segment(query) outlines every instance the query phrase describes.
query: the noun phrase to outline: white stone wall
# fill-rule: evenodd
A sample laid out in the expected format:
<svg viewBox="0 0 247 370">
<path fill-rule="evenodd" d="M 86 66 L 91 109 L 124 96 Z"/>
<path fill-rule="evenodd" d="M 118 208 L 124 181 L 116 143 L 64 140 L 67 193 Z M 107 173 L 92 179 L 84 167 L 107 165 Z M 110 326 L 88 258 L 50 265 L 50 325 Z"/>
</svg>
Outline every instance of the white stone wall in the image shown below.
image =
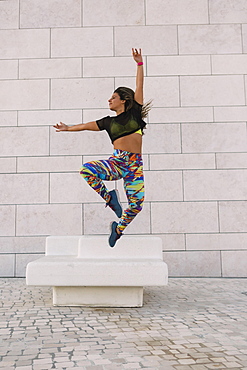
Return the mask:
<svg viewBox="0 0 247 370">
<path fill-rule="evenodd" d="M 44 252 L 45 236 L 52 235 L 108 234 L 108 223 L 114 219 L 112 211 L 104 208 L 104 203 L 89 187 L 78 173 L 81 163 L 96 158 L 105 158 L 113 151 L 106 132 L 55 133 L 52 125 L 60 121 L 72 124 L 93 120 L 109 114 L 107 100 L 115 87 L 123 84 L 134 88 L 136 68 L 131 56 L 131 47 L 141 47 L 145 56 L 145 98 L 154 98 L 154 105 L 149 117 L 149 123 L 144 140 L 144 153 L 146 188 L 146 201 L 143 211 L 126 230 L 127 234 L 153 234 L 162 236 L 164 244 L 164 257 L 169 266 L 170 276 L 247 277 L 247 142 L 246 128 L 247 42 L 247 0 L 3 0 L 0 3 L 0 247 L 0 277 L 24 276 L 27 262 L 37 258 Z M 122 203 L 127 204 L 121 181 L 108 186 L 120 188 Z"/>
</svg>

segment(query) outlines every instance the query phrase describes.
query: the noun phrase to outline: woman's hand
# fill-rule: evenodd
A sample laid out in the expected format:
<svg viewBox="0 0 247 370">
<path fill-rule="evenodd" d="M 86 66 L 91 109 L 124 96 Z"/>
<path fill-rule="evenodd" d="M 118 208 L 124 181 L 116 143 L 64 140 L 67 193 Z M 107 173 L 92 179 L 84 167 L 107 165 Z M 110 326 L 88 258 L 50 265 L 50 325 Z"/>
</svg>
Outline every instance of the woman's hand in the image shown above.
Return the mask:
<svg viewBox="0 0 247 370">
<path fill-rule="evenodd" d="M 60 123 L 53 126 L 56 130 L 56 132 L 64 131 L 68 131 L 68 126 L 65 124 L 61 122 Z"/>
<path fill-rule="evenodd" d="M 136 63 L 143 62 L 142 54 L 141 53 L 141 49 L 139 49 L 139 51 L 136 49 L 132 48 L 132 53 L 133 59 L 134 59 Z"/>
</svg>

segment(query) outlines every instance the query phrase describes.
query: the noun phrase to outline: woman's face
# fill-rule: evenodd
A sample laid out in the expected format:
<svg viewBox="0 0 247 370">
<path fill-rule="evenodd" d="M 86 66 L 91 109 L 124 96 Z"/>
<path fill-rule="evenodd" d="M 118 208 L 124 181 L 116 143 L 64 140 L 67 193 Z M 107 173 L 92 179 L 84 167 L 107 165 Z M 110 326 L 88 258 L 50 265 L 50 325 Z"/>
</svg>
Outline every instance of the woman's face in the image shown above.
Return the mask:
<svg viewBox="0 0 247 370">
<path fill-rule="evenodd" d="M 123 109 L 124 108 L 125 100 L 121 100 L 119 94 L 114 92 L 111 97 L 108 101 L 110 110 L 114 111 L 118 111 Z"/>
</svg>

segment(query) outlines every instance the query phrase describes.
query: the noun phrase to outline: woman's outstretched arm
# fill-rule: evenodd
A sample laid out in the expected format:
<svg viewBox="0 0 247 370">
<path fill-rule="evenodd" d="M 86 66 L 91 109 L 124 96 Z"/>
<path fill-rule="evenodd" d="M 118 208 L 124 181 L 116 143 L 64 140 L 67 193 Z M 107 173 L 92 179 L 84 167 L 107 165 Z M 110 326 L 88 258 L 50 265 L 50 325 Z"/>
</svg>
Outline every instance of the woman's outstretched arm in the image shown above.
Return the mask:
<svg viewBox="0 0 247 370">
<path fill-rule="evenodd" d="M 143 105 L 143 101 L 144 95 L 143 91 L 144 83 L 144 77 L 143 60 L 141 52 L 141 49 L 139 49 L 139 51 L 136 49 L 132 48 L 132 54 L 134 59 L 137 64 L 136 82 L 135 99 L 139 104 Z"/>
<path fill-rule="evenodd" d="M 84 124 L 80 124 L 69 126 L 61 122 L 60 123 L 53 126 L 56 130 L 56 132 L 65 131 L 81 131 L 85 130 L 94 131 L 98 131 L 100 130 L 96 122 L 97 121 L 92 121 Z"/>
</svg>

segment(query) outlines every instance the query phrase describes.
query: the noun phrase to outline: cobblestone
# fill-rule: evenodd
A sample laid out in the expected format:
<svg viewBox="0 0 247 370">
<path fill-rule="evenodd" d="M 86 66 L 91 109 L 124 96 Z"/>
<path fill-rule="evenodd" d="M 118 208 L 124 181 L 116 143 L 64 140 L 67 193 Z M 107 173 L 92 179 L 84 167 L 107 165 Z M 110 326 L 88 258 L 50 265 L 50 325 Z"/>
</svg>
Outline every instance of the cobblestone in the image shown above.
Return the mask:
<svg viewBox="0 0 247 370">
<path fill-rule="evenodd" d="M 24 279 L 0 279 L 1 302 L 0 307 L 0 369 L 35 370 L 57 369 L 61 370 L 74 368 L 78 370 L 122 370 L 126 369 L 169 370 L 207 370 L 212 369 L 247 370 L 247 294 L 247 279 L 170 279 L 168 287 L 149 287 L 144 290 L 144 306 L 140 308 L 94 308 L 72 307 L 52 307 L 52 288 L 42 287 L 27 287 Z"/>
</svg>

